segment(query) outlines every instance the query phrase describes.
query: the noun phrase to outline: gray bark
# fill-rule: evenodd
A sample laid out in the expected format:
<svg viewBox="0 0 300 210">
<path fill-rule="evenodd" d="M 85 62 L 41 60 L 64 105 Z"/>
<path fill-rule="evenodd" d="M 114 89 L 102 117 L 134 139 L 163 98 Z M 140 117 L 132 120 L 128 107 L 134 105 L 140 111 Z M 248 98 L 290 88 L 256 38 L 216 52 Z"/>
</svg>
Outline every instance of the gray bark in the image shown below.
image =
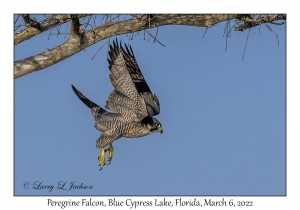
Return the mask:
<svg viewBox="0 0 300 210">
<path fill-rule="evenodd" d="M 236 14 L 198 15 L 187 15 L 174 14 L 170 15 L 144 15 L 140 17 L 133 17 L 132 19 L 118 22 L 110 22 L 83 33 L 78 31 L 79 16 L 72 18 L 64 16 L 61 22 L 66 22 L 72 20 L 71 34 L 67 41 L 61 45 L 42 53 L 14 62 L 14 78 L 18 78 L 27 74 L 46 68 L 63 60 L 102 40 L 112 36 L 129 33 L 136 32 L 147 29 L 167 25 L 182 25 L 204 27 L 211 27 L 221 22 L 236 19 L 242 20 L 244 18 L 245 25 L 242 29 L 254 27 L 255 23 L 247 17 Z M 15 45 L 37 34 L 43 32 L 31 27 L 20 32 L 15 35 Z M 43 31 L 50 29 L 50 27 L 54 27 L 57 23 L 53 22 L 49 26 L 45 27 Z M 246 18 L 252 21 L 251 25 L 246 25 Z"/>
</svg>

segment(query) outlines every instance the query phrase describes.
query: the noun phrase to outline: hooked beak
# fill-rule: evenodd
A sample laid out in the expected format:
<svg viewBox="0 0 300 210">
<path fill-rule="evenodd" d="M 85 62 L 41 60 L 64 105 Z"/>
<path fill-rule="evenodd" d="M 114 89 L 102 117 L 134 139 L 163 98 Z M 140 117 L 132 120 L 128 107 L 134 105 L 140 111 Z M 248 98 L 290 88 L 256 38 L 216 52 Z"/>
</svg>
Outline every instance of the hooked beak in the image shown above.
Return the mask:
<svg viewBox="0 0 300 210">
<path fill-rule="evenodd" d="M 156 131 L 161 133 L 162 134 L 163 133 L 163 129 L 161 127 L 159 128 L 151 128 L 150 131 Z"/>
<path fill-rule="evenodd" d="M 161 127 L 158 129 L 161 134 L 163 133 L 163 128 Z"/>
</svg>

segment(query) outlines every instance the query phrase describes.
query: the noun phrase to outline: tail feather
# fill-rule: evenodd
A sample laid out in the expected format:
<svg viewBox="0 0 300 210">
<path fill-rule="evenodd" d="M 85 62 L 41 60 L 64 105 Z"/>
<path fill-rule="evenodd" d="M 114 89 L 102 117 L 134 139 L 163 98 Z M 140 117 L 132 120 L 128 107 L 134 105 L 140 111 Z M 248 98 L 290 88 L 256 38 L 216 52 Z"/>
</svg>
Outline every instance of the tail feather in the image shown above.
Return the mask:
<svg viewBox="0 0 300 210">
<path fill-rule="evenodd" d="M 87 98 L 79 91 L 72 85 L 71 85 L 73 90 L 80 100 L 87 106 L 91 109 L 92 109 L 93 115 L 105 113 L 103 112 L 107 112 L 105 110 L 98 105 Z"/>
</svg>

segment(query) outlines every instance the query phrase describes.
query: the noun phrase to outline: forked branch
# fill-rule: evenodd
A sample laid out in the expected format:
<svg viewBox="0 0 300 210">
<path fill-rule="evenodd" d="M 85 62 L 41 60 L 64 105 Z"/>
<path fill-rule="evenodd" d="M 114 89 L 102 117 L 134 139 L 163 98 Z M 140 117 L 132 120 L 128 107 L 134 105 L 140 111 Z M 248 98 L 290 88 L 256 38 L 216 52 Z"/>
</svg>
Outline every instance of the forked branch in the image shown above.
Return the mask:
<svg viewBox="0 0 300 210">
<path fill-rule="evenodd" d="M 15 62 L 14 67 L 14 78 L 18 78 L 27 74 L 46 68 L 63 60 L 100 41 L 113 36 L 137 32 L 144 30 L 167 25 L 178 25 L 195 26 L 208 28 L 224 21 L 229 21 L 234 19 L 238 21 L 235 25 L 237 30 L 243 30 L 265 23 L 276 23 L 277 20 L 285 20 L 286 16 L 284 15 L 263 16 L 263 15 L 256 17 L 250 15 L 228 14 L 224 14 L 210 15 L 206 14 L 202 15 L 188 15 L 172 14 L 170 15 L 164 14 L 162 15 L 133 15 L 131 19 L 127 20 L 119 20 L 119 15 L 116 22 L 109 21 L 104 24 L 86 31 L 84 33 L 80 31 L 80 23 L 79 18 L 89 15 L 52 15 L 39 23 L 42 24 L 42 30 L 39 30 L 31 26 L 15 34 L 14 39 L 15 45 L 23 41 L 44 31 L 71 20 L 71 34 L 67 41 L 61 45 L 42 53 Z M 30 17 L 25 15 L 25 16 L 31 25 Z M 158 41 L 155 36 L 154 40 Z"/>
</svg>

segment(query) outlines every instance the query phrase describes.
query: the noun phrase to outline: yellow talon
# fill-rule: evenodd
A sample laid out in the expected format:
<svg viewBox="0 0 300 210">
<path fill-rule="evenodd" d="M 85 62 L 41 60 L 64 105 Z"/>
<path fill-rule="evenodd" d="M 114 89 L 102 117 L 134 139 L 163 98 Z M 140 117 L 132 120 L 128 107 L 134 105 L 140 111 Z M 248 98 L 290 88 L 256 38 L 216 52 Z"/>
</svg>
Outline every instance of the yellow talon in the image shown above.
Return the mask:
<svg viewBox="0 0 300 210">
<path fill-rule="evenodd" d="M 110 164 L 114 153 L 114 149 L 112 145 L 112 144 L 109 145 L 111 146 L 107 149 L 105 149 L 105 153 L 108 149 L 109 150 L 108 164 L 109 165 Z"/>
<path fill-rule="evenodd" d="M 98 156 L 99 163 L 100 169 L 101 171 L 102 169 L 102 168 L 105 164 L 106 160 L 105 162 L 105 152 L 104 148 L 101 148 L 101 152 Z"/>
</svg>

